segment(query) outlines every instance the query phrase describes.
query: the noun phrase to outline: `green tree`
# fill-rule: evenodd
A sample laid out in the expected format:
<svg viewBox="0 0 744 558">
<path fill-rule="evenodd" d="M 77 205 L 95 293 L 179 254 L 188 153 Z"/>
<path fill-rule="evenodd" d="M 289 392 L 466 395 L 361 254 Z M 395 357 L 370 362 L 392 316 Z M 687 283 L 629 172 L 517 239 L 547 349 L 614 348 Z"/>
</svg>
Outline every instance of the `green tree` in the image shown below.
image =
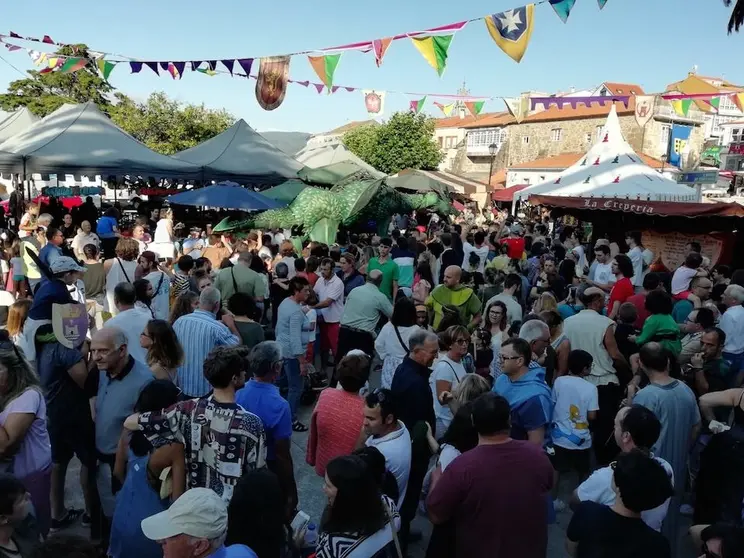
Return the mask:
<svg viewBox="0 0 744 558">
<path fill-rule="evenodd" d="M 740 28 L 744 23 L 744 0 L 736 0 L 732 12 L 728 25 L 728 33 L 730 34 L 734 31 L 739 32 Z M 724 0 L 724 6 L 729 7 L 733 4 L 732 0 Z"/>
<path fill-rule="evenodd" d="M 434 138 L 434 120 L 422 114 L 417 115 L 410 112 L 399 112 L 393 114 L 388 121 L 379 126 L 362 126 L 347 132 L 343 137 L 343 142 L 347 148 L 373 167 L 387 174 L 394 174 L 406 168 L 428 170 L 435 170 L 442 159 L 442 154 Z"/>
<path fill-rule="evenodd" d="M 194 146 L 215 136 L 227 129 L 235 122 L 235 118 L 225 110 L 211 110 L 202 105 L 183 105 L 177 101 L 170 99 L 162 92 L 157 92 L 150 95 L 144 103 L 137 102 L 126 96 L 119 93 L 115 95 L 117 102 L 109 110 L 112 120 L 127 132 L 155 151 L 169 155 Z"/>
<path fill-rule="evenodd" d="M 95 69 L 91 67 L 72 73 L 61 73 L 57 71 L 41 74 L 35 70 L 28 71 L 29 77 L 11 82 L 8 87 L 8 92 L 0 95 L 0 108 L 7 111 L 12 111 L 25 106 L 36 115 L 43 117 L 53 112 L 66 103 L 83 103 L 89 101 L 96 103 L 104 112 L 111 106 L 110 97 L 113 87 L 100 76 Z M 78 45 L 61 47 L 56 54 L 75 57 L 88 57 L 87 45 Z"/>
</svg>

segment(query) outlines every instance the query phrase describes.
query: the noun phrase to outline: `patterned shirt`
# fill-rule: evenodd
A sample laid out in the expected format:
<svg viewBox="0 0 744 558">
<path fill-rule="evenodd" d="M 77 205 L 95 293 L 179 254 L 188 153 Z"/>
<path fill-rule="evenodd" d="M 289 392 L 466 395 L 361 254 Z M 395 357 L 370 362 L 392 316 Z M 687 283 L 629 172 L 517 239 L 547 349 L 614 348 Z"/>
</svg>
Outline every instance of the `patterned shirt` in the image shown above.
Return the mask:
<svg viewBox="0 0 744 558">
<path fill-rule="evenodd" d="M 203 374 L 203 364 L 208 355 L 215 347 L 224 346 L 234 346 L 240 343 L 239 337 L 233 334 L 227 326 L 215 319 L 214 315 L 198 308 L 193 313 L 182 316 L 176 320 L 173 326 L 177 338 L 184 350 L 184 361 L 177 371 L 178 384 L 184 393 L 191 397 L 202 397 L 210 393 L 211 387 Z"/>
<path fill-rule="evenodd" d="M 184 445 L 188 489 L 200 487 L 211 489 L 226 501 L 230 501 L 235 486 L 242 475 L 251 470 L 264 467 L 266 458 L 266 438 L 261 420 L 235 403 L 230 404 L 217 402 L 211 397 L 182 401 L 162 411 L 141 414 L 139 418 L 140 428 L 153 445 L 164 442 L 177 442 Z"/>
</svg>

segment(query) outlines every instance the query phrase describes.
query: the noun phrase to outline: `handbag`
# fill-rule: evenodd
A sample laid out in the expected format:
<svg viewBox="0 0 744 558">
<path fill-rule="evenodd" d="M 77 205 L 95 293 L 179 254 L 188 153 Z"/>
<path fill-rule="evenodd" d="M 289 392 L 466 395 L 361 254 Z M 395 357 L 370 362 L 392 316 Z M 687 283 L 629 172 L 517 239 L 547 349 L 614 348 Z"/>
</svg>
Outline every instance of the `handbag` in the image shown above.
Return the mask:
<svg viewBox="0 0 744 558">
<path fill-rule="evenodd" d="M 397 530 L 395 524 L 393 513 L 388 504 L 387 501 L 383 501 L 384 506 L 391 528 L 392 536 L 398 558 L 404 558 L 399 539 Z"/>
<path fill-rule="evenodd" d="M 398 339 L 401 346 L 404 350 L 406 354 L 406 356 L 408 356 L 410 352 L 409 348 L 406 346 L 398 329 L 397 326 L 393 325 L 393 328 L 396 334 Z"/>
</svg>

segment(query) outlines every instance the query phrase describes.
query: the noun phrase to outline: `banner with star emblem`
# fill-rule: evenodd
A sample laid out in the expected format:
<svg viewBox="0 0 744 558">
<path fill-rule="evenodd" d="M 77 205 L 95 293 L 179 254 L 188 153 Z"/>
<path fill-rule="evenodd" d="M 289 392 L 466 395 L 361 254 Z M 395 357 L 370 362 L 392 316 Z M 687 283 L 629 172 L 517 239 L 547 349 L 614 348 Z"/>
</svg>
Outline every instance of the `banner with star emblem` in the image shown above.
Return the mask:
<svg viewBox="0 0 744 558">
<path fill-rule="evenodd" d="M 525 6 L 490 15 L 484 18 L 488 32 L 496 44 L 512 59 L 519 63 L 524 56 L 532 34 L 534 19 L 534 3 Z"/>
</svg>

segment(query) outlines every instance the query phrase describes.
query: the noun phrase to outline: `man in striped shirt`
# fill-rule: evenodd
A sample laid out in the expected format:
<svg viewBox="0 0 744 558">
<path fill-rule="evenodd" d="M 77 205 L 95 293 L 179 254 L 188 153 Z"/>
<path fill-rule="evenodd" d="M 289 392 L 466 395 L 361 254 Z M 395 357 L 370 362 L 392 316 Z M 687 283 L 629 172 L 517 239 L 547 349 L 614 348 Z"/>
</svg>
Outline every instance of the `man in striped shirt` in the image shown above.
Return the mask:
<svg viewBox="0 0 744 558">
<path fill-rule="evenodd" d="M 240 344 L 240 334 L 236 326 L 232 314 L 224 314 L 219 322 L 215 317 L 220 310 L 221 298 L 220 291 L 212 287 L 208 287 L 201 292 L 198 308 L 192 313 L 178 318 L 173 326 L 177 337 L 184 351 L 184 360 L 177 372 L 178 384 L 186 398 L 202 397 L 208 394 L 211 388 L 209 382 L 204 378 L 203 365 L 206 358 L 215 347 L 224 346 L 234 346 Z"/>
</svg>

